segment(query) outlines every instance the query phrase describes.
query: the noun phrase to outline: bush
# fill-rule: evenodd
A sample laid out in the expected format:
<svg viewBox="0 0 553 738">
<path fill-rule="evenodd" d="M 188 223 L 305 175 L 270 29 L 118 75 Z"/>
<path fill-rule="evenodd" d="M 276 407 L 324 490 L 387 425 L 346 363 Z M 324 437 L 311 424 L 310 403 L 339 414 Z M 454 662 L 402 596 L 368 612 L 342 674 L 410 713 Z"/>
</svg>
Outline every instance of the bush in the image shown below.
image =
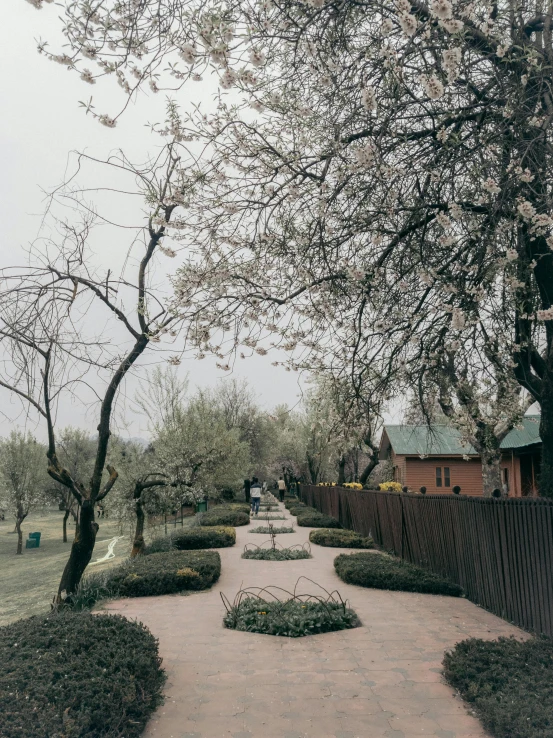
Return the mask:
<svg viewBox="0 0 553 738">
<path fill-rule="evenodd" d="M 553 639 L 542 637 L 521 642 L 504 638 L 494 641 L 471 639 L 458 643 L 452 652 L 446 654 L 443 662 L 445 678 L 473 707 L 488 732 L 496 738 L 553 738 Z"/>
<path fill-rule="evenodd" d="M 284 506 L 289 510 L 294 507 L 295 508 L 296 507 L 300 508 L 301 507 L 305 508 L 307 506 L 302 502 L 300 501 L 296 498 L 292 498 L 284 501 Z"/>
<path fill-rule="evenodd" d="M 282 526 L 280 527 L 272 527 L 272 531 L 272 532 L 276 534 L 293 533 L 295 528 L 291 527 L 286 527 Z M 271 530 L 268 526 L 260 526 L 251 530 L 248 532 L 253 533 L 265 534 L 270 535 Z"/>
<path fill-rule="evenodd" d="M 301 548 L 297 549 L 286 548 L 280 549 L 264 548 L 246 549 L 242 555 L 242 559 L 250 559 L 272 561 L 281 561 L 305 559 L 311 558 L 310 552 Z"/>
<path fill-rule="evenodd" d="M 227 509 L 249 513 L 250 509 L 250 505 L 246 502 L 233 502 L 233 503 L 221 505 L 218 509 Z"/>
<path fill-rule="evenodd" d="M 249 513 L 242 510 L 221 506 L 211 509 L 200 515 L 200 526 L 239 526 L 249 524 L 250 520 Z"/>
<path fill-rule="evenodd" d="M 2 724 L 0 731 L 3 738 L 114 738 L 137 738 L 142 734 L 148 718 L 162 702 L 162 688 L 165 678 L 158 652 L 157 641 L 146 627 L 117 615 L 91 615 L 66 611 L 21 620 L 0 629 L 0 712 Z"/>
<path fill-rule="evenodd" d="M 402 485 L 398 482 L 386 482 L 379 484 L 380 491 L 389 491 L 402 492 Z"/>
<path fill-rule="evenodd" d="M 165 595 L 188 590 L 200 590 L 208 588 L 219 579 L 221 568 L 220 555 L 214 551 L 174 551 L 155 553 L 128 560 L 119 566 L 83 579 L 77 593 L 72 600 L 72 606 L 76 609 L 90 608 L 100 599 Z"/>
<path fill-rule="evenodd" d="M 463 595 L 461 587 L 444 579 L 433 573 L 402 560 L 384 555 L 360 552 L 352 554 L 342 554 L 336 557 L 334 564 L 338 576 L 345 582 L 361 586 L 381 589 L 458 596 Z"/>
<path fill-rule="evenodd" d="M 215 526 L 202 528 L 197 526 L 174 532 L 168 536 L 154 540 L 152 543 L 145 547 L 145 555 L 172 550 L 195 550 L 224 547 L 228 547 L 234 545 L 236 541 L 236 532 L 234 528 L 230 527 L 219 527 Z"/>
<path fill-rule="evenodd" d="M 360 622 L 354 611 L 340 604 L 295 600 L 266 602 L 255 597 L 247 597 L 225 614 L 224 625 L 228 628 L 243 631 L 290 637 L 297 637 L 353 628 L 359 626 Z"/>
<path fill-rule="evenodd" d="M 308 510 L 300 512 L 297 516 L 297 525 L 305 527 L 330 528 L 341 528 L 339 521 L 332 517 L 318 512 L 319 511 L 312 512 Z"/>
<path fill-rule="evenodd" d="M 309 536 L 310 542 L 323 546 L 333 547 L 354 548 L 373 548 L 373 540 L 369 537 L 364 537 L 350 530 L 338 529 L 318 529 L 310 531 Z"/>
<path fill-rule="evenodd" d="M 276 520 L 284 520 L 287 518 L 283 515 L 281 515 L 269 513 L 263 513 L 263 515 L 260 511 L 259 516 L 259 517 L 265 521 L 267 520 L 271 521 Z"/>
</svg>

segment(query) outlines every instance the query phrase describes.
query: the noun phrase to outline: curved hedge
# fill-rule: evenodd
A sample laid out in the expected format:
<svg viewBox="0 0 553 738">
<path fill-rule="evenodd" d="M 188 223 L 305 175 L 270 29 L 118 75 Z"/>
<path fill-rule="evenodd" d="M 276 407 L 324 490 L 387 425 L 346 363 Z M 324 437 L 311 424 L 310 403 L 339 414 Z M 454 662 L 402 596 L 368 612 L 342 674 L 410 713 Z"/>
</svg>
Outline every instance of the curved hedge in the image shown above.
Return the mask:
<svg viewBox="0 0 553 738">
<path fill-rule="evenodd" d="M 361 586 L 381 589 L 457 596 L 461 596 L 463 591 L 460 586 L 443 579 L 435 574 L 403 560 L 376 553 L 361 552 L 350 554 L 341 554 L 337 556 L 334 562 L 335 569 L 339 577 L 345 582 Z"/>
<path fill-rule="evenodd" d="M 288 509 L 295 507 L 306 507 L 306 505 L 298 499 L 297 498 L 294 498 L 290 499 L 285 499 L 284 504 L 284 506 Z"/>
<path fill-rule="evenodd" d="M 341 525 L 337 519 L 318 512 L 318 511 L 313 512 L 309 511 L 301 511 L 297 516 L 297 525 L 304 527 L 329 528 L 341 528 Z"/>
<path fill-rule="evenodd" d="M 219 510 L 224 509 L 230 509 L 236 511 L 240 511 L 249 514 L 250 510 L 250 504 L 243 502 L 237 502 L 233 503 L 225 504 L 215 508 Z"/>
<path fill-rule="evenodd" d="M 259 548 L 255 549 L 246 549 L 242 555 L 242 559 L 249 559 L 271 561 L 281 561 L 296 560 L 312 558 L 311 554 L 307 550 L 301 549 L 295 549 L 285 548 L 281 549 L 263 548 Z"/>
<path fill-rule="evenodd" d="M 106 571 L 88 576 L 83 579 L 76 594 L 72 599 L 72 606 L 77 609 L 90 608 L 99 600 L 126 597 L 156 596 L 176 593 L 188 590 L 200 590 L 208 588 L 218 580 L 221 572 L 221 563 L 219 554 L 214 551 L 173 551 L 153 553 L 127 560 L 122 564 Z"/>
<path fill-rule="evenodd" d="M 239 526 L 249 524 L 250 520 L 249 513 L 242 510 L 228 508 L 223 506 L 210 509 L 200 515 L 200 526 Z"/>
<path fill-rule="evenodd" d="M 366 549 L 373 548 L 374 543 L 371 537 L 364 537 L 350 530 L 342 529 L 317 529 L 310 531 L 309 536 L 310 542 L 323 546 L 330 547 L 357 548 L 362 548 Z"/>
<path fill-rule="evenodd" d="M 235 544 L 236 540 L 236 532 L 233 527 L 213 526 L 208 526 L 204 528 L 196 526 L 194 527 L 184 528 L 180 531 L 174 532 L 171 535 L 153 540 L 150 544 L 145 547 L 144 554 L 146 555 L 173 550 L 196 550 L 225 547 L 229 547 Z"/>
<path fill-rule="evenodd" d="M 541 637 L 522 642 L 512 639 L 501 638 L 496 641 L 469 639 L 456 644 L 452 652 L 445 654 L 444 663 L 444 677 L 472 706 L 488 732 L 497 738 L 551 738 L 553 731 L 553 638 Z"/>
<path fill-rule="evenodd" d="M 1 734 L 3 738 L 79 738 L 89 736 L 96 738 L 139 738 L 149 717 L 162 702 L 162 689 L 165 677 L 158 654 L 158 642 L 145 626 L 116 615 L 94 615 L 64 611 L 21 620 L 0 629 L 0 696 Z"/>
</svg>

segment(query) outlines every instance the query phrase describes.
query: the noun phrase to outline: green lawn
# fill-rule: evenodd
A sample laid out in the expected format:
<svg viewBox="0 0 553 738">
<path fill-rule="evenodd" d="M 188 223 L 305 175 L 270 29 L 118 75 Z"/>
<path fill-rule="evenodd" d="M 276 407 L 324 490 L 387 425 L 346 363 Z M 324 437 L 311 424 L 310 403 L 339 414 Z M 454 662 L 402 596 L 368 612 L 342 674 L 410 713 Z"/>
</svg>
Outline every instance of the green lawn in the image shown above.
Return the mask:
<svg viewBox="0 0 553 738">
<path fill-rule="evenodd" d="M 58 585 L 64 567 L 69 555 L 71 543 L 74 533 L 74 525 L 68 521 L 68 542 L 64 544 L 62 540 L 62 512 L 50 510 L 42 514 L 37 513 L 30 515 L 23 525 L 24 541 L 27 537 L 29 532 L 40 531 L 42 535 L 39 549 L 24 549 L 21 556 L 15 555 L 17 540 L 13 520 L 0 521 L 0 625 L 4 625 L 20 618 L 47 612 Z M 107 555 L 109 542 L 121 533 L 117 522 L 105 519 L 99 521 L 100 526 L 92 562 Z M 128 556 L 130 548 L 129 538 L 125 536 L 116 543 L 113 551 L 115 557 L 96 565 L 90 566 L 88 571 L 99 571 L 119 563 Z"/>
</svg>

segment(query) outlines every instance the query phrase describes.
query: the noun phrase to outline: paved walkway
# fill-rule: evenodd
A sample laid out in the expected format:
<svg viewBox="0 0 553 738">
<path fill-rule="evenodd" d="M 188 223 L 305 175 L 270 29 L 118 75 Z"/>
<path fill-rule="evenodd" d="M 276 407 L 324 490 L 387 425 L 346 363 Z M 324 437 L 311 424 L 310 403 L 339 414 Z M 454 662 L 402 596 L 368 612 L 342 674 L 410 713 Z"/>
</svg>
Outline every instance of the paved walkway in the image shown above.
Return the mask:
<svg viewBox="0 0 553 738">
<path fill-rule="evenodd" d="M 423 735 L 451 738 L 482 738 L 486 735 L 477 719 L 471 716 L 440 677 L 443 652 L 467 637 L 495 638 L 523 632 L 463 599 L 366 589 L 345 584 L 334 574 L 333 559 L 342 550 L 313 546 L 313 560 L 266 562 L 240 559 L 246 541 L 263 542 L 266 536 L 248 533 L 251 526 L 237 527 L 237 545 L 229 549 L 220 549 L 223 571 L 219 582 L 211 591 L 189 595 L 130 599 L 109 603 L 107 609 L 144 622 L 160 640 L 160 650 L 168 676 L 165 702 L 148 725 L 144 738 L 380 738 L 412 738 Z M 309 577 L 329 590 L 338 589 L 360 616 L 362 628 L 295 639 L 232 631 L 222 627 L 224 608 L 218 592 L 222 591 L 231 599 L 242 586 L 278 585 L 292 590 L 299 576 Z M 296 533 L 278 536 L 284 546 L 307 541 L 309 529 L 297 528 Z M 287 521 L 275 521 L 275 526 L 293 522 L 286 510 Z"/>
</svg>

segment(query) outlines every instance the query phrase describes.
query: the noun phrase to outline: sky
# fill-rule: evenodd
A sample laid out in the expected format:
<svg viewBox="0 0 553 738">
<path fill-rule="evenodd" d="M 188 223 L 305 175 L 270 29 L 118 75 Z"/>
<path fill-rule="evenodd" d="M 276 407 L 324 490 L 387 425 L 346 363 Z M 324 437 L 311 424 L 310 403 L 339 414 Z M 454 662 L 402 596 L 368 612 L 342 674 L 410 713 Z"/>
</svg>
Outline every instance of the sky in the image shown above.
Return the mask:
<svg viewBox="0 0 553 738">
<path fill-rule="evenodd" d="M 78 101 L 88 101 L 92 93 L 96 112 L 112 115 L 120 109 L 123 99 L 122 90 L 111 80 L 92 86 L 86 84 L 75 74 L 41 56 L 37 51 L 37 39 L 47 39 L 52 51 L 59 51 L 63 42 L 56 5 L 47 5 L 40 12 L 23 0 L 12 0 L 0 26 L 0 95 L 2 111 L 0 118 L 0 160 L 2 164 L 0 183 L 0 218 L 3 225 L 3 236 L 0 248 L 0 267 L 24 263 L 25 251 L 44 231 L 43 218 L 47 203 L 47 193 L 60 184 L 75 165 L 75 152 L 85 152 L 91 156 L 103 158 L 122 147 L 131 158 L 142 162 L 159 144 L 145 123 L 164 120 L 165 95 L 144 95 L 128 110 L 115 129 L 107 129 L 85 113 Z M 274 356 L 256 356 L 238 365 L 231 375 L 216 368 L 216 359 L 207 358 L 200 362 L 185 357 L 179 370 L 189 375 L 191 386 L 213 387 L 225 377 L 245 378 L 255 392 L 261 405 L 268 409 L 282 402 L 294 407 L 299 402 L 304 384 L 298 375 L 270 365 Z M 61 403 L 57 420 L 59 426 L 69 425 L 90 428 L 96 417 L 97 405 L 91 406 L 85 391 L 83 397 L 71 398 Z M 0 390 L 0 436 L 9 433 L 12 428 L 26 426 L 40 438 L 44 438 L 43 428 L 21 414 L 7 391 Z M 97 238 L 94 247 L 99 268 L 122 264 L 129 246 L 110 234 L 108 238 Z M 180 106 L 197 103 L 209 104 L 213 89 L 208 82 L 189 87 L 186 95 L 180 94 Z M 147 432 L 144 422 L 136 414 L 122 410 L 119 417 L 121 432 L 130 436 L 144 436 Z M 138 205 L 126 202 L 123 217 L 134 222 L 139 214 Z M 132 397 L 137 386 L 136 379 L 131 379 L 125 389 L 126 398 Z"/>
</svg>

